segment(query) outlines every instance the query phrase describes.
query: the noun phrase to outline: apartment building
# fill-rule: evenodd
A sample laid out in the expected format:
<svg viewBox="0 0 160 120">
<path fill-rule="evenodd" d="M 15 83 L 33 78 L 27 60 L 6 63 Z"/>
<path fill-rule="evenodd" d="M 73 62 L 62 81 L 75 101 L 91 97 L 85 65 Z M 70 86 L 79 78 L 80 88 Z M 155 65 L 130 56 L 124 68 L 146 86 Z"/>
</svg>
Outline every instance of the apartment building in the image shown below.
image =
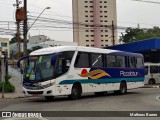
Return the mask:
<svg viewBox="0 0 160 120">
<path fill-rule="evenodd" d="M 79 43 L 77 44 L 81 46 L 94 47 L 102 47 L 114 45 L 118 43 L 117 36 L 117 32 L 115 28 L 115 27 L 117 24 L 116 4 L 116 0 L 73 0 L 73 41 Z"/>
</svg>

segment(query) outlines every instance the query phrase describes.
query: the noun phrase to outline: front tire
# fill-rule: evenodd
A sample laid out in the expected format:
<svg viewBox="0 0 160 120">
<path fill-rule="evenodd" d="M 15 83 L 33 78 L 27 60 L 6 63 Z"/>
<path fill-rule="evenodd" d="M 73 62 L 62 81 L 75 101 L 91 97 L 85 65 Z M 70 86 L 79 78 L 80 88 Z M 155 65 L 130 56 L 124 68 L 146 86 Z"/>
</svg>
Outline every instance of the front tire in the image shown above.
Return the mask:
<svg viewBox="0 0 160 120">
<path fill-rule="evenodd" d="M 121 82 L 119 91 L 118 91 L 120 95 L 123 95 L 127 93 L 127 87 L 126 82 Z"/>
<path fill-rule="evenodd" d="M 75 100 L 81 97 L 81 90 L 79 85 L 73 85 L 71 93 L 71 95 L 67 96 L 70 98 L 68 99 Z"/>
</svg>

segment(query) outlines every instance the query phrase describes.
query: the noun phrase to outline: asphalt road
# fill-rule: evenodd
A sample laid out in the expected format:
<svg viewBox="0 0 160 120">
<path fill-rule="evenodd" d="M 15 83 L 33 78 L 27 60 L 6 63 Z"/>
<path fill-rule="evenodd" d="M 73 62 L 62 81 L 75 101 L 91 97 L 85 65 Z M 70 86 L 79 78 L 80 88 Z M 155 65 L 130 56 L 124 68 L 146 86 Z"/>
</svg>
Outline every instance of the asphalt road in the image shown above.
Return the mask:
<svg viewBox="0 0 160 120">
<path fill-rule="evenodd" d="M 70 100 L 69 101 L 67 97 L 59 97 L 55 98 L 55 100 L 50 102 L 45 100 L 44 98 L 38 98 L 40 97 L 35 98 L 31 97 L 31 98 L 8 99 L 4 99 L 0 101 L 0 111 L 160 111 L 160 88 L 138 88 L 140 89 L 129 90 L 127 95 L 116 95 L 111 93 L 103 96 L 96 96 L 93 94 L 86 95 L 82 96 L 82 98 L 78 100 Z M 159 118 L 153 117 L 136 117 L 132 118 L 124 117 L 105 117 L 107 118 L 101 117 L 96 117 L 92 118 L 88 117 L 82 117 L 87 120 L 93 119 L 92 120 L 102 119 L 107 120 L 105 119 L 112 120 L 116 120 L 114 119 L 122 120 L 129 120 L 127 119 L 136 120 L 159 120 Z M 64 119 L 71 120 L 76 118 L 66 118 L 62 116 L 61 118 L 38 118 L 30 119 L 31 120 L 49 120 L 55 119 L 62 120 Z M 5 120 L 18 120 L 14 118 L 15 119 L 6 118 Z M 81 120 L 82 118 L 77 118 L 75 119 L 77 120 Z M 24 118 L 26 120 L 30 120 L 28 119 Z M 5 118 L 0 118 L 3 119 Z"/>
</svg>

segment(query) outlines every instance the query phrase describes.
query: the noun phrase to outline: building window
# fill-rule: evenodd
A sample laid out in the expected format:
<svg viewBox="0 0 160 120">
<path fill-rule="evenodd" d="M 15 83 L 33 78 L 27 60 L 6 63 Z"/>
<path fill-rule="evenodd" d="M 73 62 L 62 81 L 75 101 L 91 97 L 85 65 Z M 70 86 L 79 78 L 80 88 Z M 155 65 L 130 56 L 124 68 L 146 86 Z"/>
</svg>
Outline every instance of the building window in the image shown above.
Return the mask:
<svg viewBox="0 0 160 120">
<path fill-rule="evenodd" d="M 104 11 L 104 13 L 107 13 L 107 11 Z"/>
<path fill-rule="evenodd" d="M 90 8 L 93 8 L 93 6 L 90 6 Z"/>
<path fill-rule="evenodd" d="M 89 47 L 89 45 L 86 45 L 86 47 Z"/>
<path fill-rule="evenodd" d="M 89 32 L 89 30 L 86 30 L 86 32 Z"/>
<path fill-rule="evenodd" d="M 104 40 L 101 40 L 102 43 Z"/>
<path fill-rule="evenodd" d="M 88 8 L 88 6 L 85 6 L 85 8 Z"/>
<path fill-rule="evenodd" d="M 86 42 L 89 42 L 89 40 L 86 40 Z"/>
<path fill-rule="evenodd" d="M 88 11 L 85 11 L 85 13 L 88 13 Z"/>
<path fill-rule="evenodd" d="M 88 20 L 85 20 L 85 22 L 88 22 Z"/>
<path fill-rule="evenodd" d="M 104 8 L 107 8 L 107 6 L 104 6 Z"/>
<path fill-rule="evenodd" d="M 91 37 L 94 37 L 94 35 L 91 35 Z"/>
<path fill-rule="evenodd" d="M 89 37 L 89 35 L 86 35 L 86 37 Z"/>
<path fill-rule="evenodd" d="M 85 1 L 85 3 L 88 3 L 88 1 Z"/>
<path fill-rule="evenodd" d="M 88 17 L 88 15 L 85 15 L 85 17 Z"/>
</svg>

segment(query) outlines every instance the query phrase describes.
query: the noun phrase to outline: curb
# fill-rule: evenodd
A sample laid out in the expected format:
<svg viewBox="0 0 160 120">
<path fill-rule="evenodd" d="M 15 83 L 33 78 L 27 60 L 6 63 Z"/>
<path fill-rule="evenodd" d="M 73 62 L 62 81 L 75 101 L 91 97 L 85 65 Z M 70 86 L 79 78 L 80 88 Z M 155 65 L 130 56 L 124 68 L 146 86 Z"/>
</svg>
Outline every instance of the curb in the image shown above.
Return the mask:
<svg viewBox="0 0 160 120">
<path fill-rule="evenodd" d="M 147 85 L 142 87 L 140 88 L 160 88 L 160 85 Z"/>
</svg>

